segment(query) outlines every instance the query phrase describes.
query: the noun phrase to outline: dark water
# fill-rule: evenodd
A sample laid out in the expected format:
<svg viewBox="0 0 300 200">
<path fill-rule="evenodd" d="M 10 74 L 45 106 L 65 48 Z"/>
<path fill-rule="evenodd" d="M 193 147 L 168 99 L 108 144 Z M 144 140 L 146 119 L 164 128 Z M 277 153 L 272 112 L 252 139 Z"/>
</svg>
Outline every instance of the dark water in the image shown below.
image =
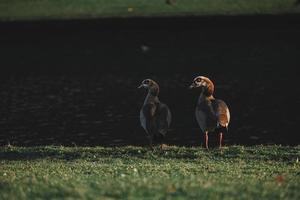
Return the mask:
<svg viewBox="0 0 300 200">
<path fill-rule="evenodd" d="M 136 88 L 144 78 L 156 79 L 161 88 L 160 100 L 169 105 L 173 115 L 171 129 L 166 139 L 168 144 L 185 145 L 201 145 L 202 136 L 194 118 L 194 109 L 199 92 L 186 89 L 195 75 L 209 76 L 216 84 L 215 97 L 223 99 L 229 106 L 232 116 L 229 133 L 225 138 L 226 144 L 299 144 L 299 119 L 300 94 L 297 69 L 300 65 L 300 16 L 286 16 L 284 17 L 253 17 L 161 19 L 117 19 L 86 21 L 0 23 L 0 63 L 1 67 L 0 82 L 0 145 L 11 144 L 23 146 L 38 145 L 81 145 L 88 146 L 143 145 L 147 144 L 144 131 L 139 126 L 139 111 L 146 93 Z M 213 143 L 216 135 L 211 135 Z"/>
</svg>

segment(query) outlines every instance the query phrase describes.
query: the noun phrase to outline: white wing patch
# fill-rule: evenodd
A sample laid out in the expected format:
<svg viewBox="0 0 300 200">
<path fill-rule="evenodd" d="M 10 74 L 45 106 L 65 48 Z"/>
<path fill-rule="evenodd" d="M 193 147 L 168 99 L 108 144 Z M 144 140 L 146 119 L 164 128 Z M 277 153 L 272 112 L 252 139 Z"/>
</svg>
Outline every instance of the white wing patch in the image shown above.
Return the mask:
<svg viewBox="0 0 300 200">
<path fill-rule="evenodd" d="M 230 121 L 230 112 L 228 108 L 226 108 L 226 113 L 228 121 L 226 124 L 226 128 L 227 127 Z"/>
</svg>

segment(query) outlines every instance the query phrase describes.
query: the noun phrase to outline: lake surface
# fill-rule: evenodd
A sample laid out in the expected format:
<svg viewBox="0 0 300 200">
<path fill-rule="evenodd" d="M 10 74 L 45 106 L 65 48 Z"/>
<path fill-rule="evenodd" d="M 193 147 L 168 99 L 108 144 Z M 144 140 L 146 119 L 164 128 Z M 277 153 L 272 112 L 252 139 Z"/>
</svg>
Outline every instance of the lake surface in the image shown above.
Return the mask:
<svg viewBox="0 0 300 200">
<path fill-rule="evenodd" d="M 99 20 L 1 23 L 0 36 L 1 73 L 0 78 L 0 145 L 5 145 L 9 142 L 14 145 L 25 146 L 41 145 L 96 146 L 146 145 L 148 141 L 143 130 L 139 124 L 139 111 L 147 91 L 136 89 L 144 78 L 151 78 L 157 81 L 161 87 L 160 99 L 170 107 L 173 117 L 171 128 L 166 138 L 168 144 L 176 145 L 197 146 L 202 143 L 202 135 L 194 118 L 194 111 L 199 92 L 186 89 L 196 75 L 206 75 L 214 81 L 216 88 L 215 97 L 222 99 L 228 104 L 232 115 L 228 134 L 225 138 L 225 144 L 277 144 L 292 145 L 299 144 L 298 134 L 300 95 L 297 69 L 300 65 L 300 16 L 266 17 L 226 17 L 131 19 L 113 19 Z M 211 134 L 212 144 L 217 135 Z"/>
</svg>

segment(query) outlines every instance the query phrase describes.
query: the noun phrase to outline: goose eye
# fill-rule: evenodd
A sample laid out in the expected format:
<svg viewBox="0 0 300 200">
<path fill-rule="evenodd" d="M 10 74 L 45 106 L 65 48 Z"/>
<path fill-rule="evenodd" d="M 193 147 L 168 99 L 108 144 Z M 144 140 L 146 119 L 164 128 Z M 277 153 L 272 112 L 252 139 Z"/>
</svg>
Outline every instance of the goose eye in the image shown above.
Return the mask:
<svg viewBox="0 0 300 200">
<path fill-rule="evenodd" d="M 196 82 L 201 82 L 201 80 L 202 79 L 198 78 L 197 77 Z"/>
<path fill-rule="evenodd" d="M 145 84 L 149 84 L 149 80 L 145 80 L 144 83 Z"/>
</svg>

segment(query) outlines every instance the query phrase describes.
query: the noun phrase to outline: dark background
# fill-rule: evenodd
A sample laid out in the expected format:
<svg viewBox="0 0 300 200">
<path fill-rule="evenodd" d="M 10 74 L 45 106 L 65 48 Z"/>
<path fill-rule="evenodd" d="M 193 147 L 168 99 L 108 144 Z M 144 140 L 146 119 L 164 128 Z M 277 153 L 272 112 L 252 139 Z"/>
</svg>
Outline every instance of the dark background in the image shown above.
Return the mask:
<svg viewBox="0 0 300 200">
<path fill-rule="evenodd" d="M 152 78 L 160 84 L 161 89 L 160 100 L 169 105 L 173 115 L 171 129 L 166 139 L 168 144 L 181 145 L 201 145 L 202 136 L 194 118 L 194 108 L 200 91 L 191 91 L 187 88 L 195 76 L 202 75 L 209 76 L 216 86 L 215 97 L 222 99 L 228 104 L 231 112 L 231 121 L 228 135 L 224 137 L 226 144 L 275 144 L 292 145 L 299 144 L 299 118 L 300 94 L 297 69 L 300 57 L 300 17 L 296 15 L 280 16 L 208 17 L 111 19 L 93 20 L 20 22 L 0 22 L 0 145 L 12 144 L 21 146 L 44 145 L 74 145 L 93 146 L 144 145 L 148 143 L 145 134 L 139 124 L 139 111 L 147 91 L 136 89 L 144 78 Z"/>
</svg>

